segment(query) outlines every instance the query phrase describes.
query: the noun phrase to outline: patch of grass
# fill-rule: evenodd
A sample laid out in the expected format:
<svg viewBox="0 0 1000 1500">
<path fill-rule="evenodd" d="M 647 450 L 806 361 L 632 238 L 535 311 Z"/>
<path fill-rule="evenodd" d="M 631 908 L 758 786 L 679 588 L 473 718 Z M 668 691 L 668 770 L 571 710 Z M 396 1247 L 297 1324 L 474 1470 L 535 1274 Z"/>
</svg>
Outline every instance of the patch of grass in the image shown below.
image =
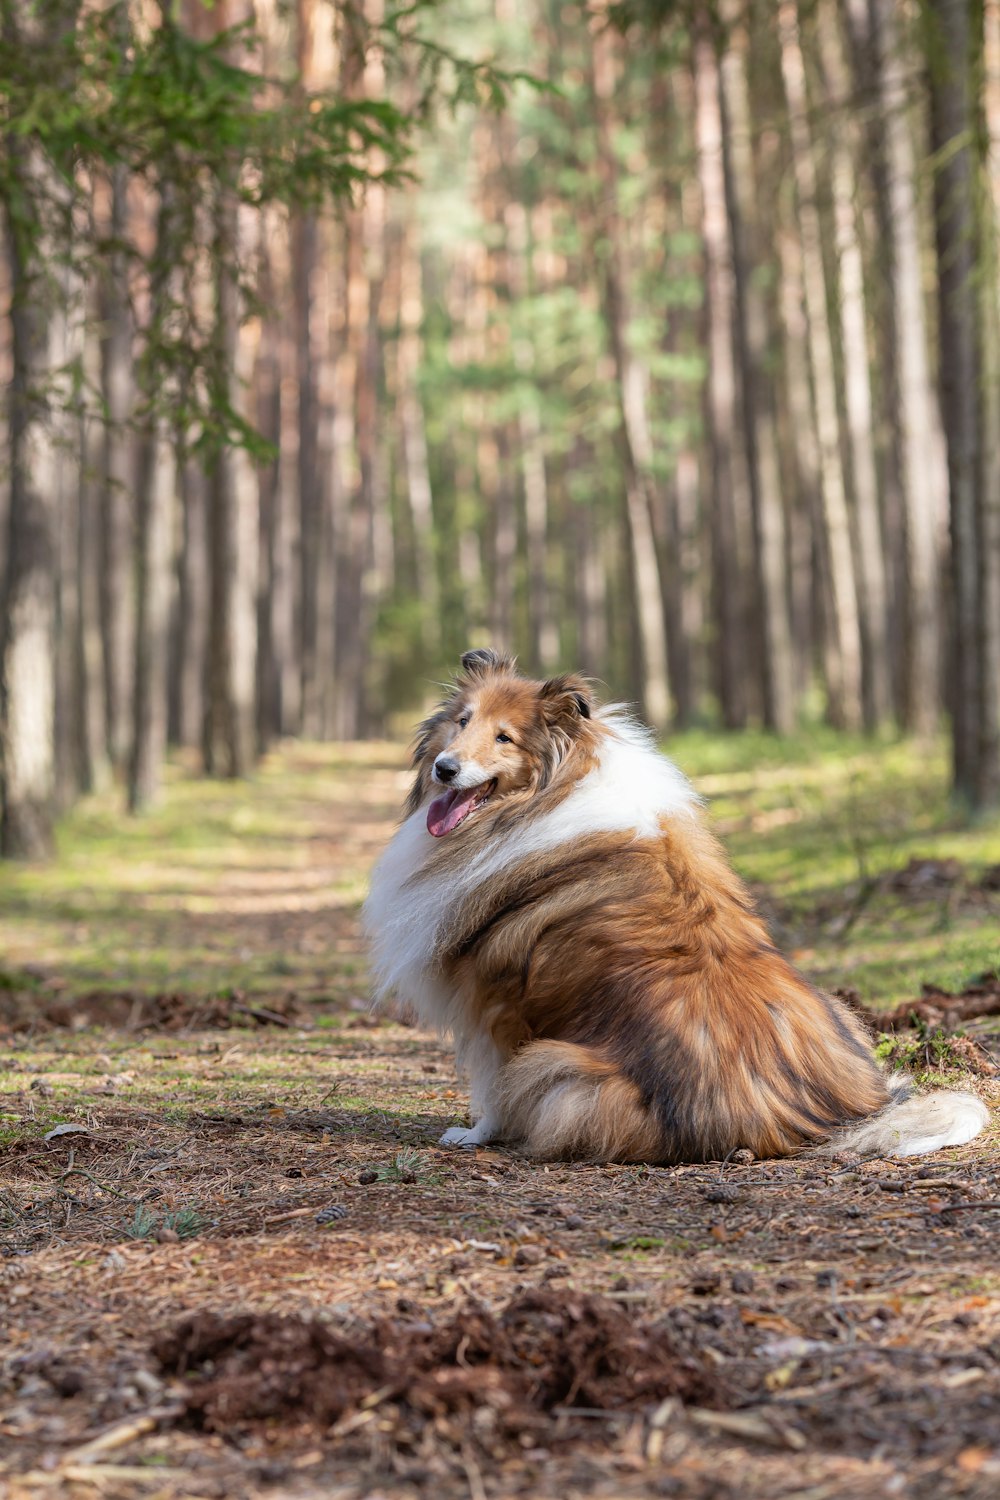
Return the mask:
<svg viewBox="0 0 1000 1500">
<path fill-rule="evenodd" d="M 422 1153 L 410 1147 L 405 1147 L 396 1152 L 391 1162 L 381 1164 L 375 1169 L 377 1180 L 384 1182 L 397 1182 L 406 1184 L 431 1183 L 438 1181 L 438 1176 L 429 1169 Z"/>
<path fill-rule="evenodd" d="M 133 1217 L 122 1226 L 126 1238 L 137 1241 L 155 1239 L 163 1229 L 176 1235 L 179 1239 L 184 1240 L 196 1237 L 209 1227 L 209 1221 L 195 1208 L 187 1207 L 161 1215 L 156 1214 L 145 1203 L 135 1205 Z"/>
<path fill-rule="evenodd" d="M 1 986 L 43 1003 L 50 990 L 218 994 L 224 987 L 262 998 L 294 990 L 320 1028 L 347 1042 L 352 1011 L 367 998 L 365 957 L 356 921 L 368 871 L 391 832 L 407 782 L 403 747 L 294 745 L 268 755 L 248 783 L 198 780 L 185 756 L 170 763 L 163 804 L 141 820 L 126 816 L 119 788 L 77 804 L 59 826 L 59 857 L 48 865 L 6 866 L 0 894 Z M 778 942 L 821 986 L 853 985 L 867 1002 L 888 1005 L 917 994 L 925 979 L 953 990 L 1000 961 L 1000 898 L 975 893 L 983 868 L 1000 862 L 1000 822 L 969 826 L 949 802 L 945 746 L 920 747 L 892 737 L 870 740 L 817 727 L 784 739 L 755 730 L 735 735 L 701 729 L 672 736 L 665 747 L 707 799 L 710 818 L 742 874 L 761 895 Z M 914 858 L 959 859 L 966 873 L 962 888 L 914 898 L 893 891 L 885 878 Z"/>
<path fill-rule="evenodd" d="M 1000 902 L 975 888 L 985 868 L 1000 862 L 1000 819 L 970 825 L 950 803 L 944 742 L 928 747 L 892 738 L 872 741 L 817 729 L 784 740 L 755 731 L 730 736 L 696 731 L 676 736 L 665 746 L 708 800 L 710 818 L 742 876 L 766 896 L 764 904 L 781 945 L 822 986 L 853 985 L 867 1003 L 889 1006 L 916 995 L 925 980 L 958 990 L 977 974 L 1000 963 Z M 913 859 L 958 859 L 966 872 L 956 888 L 916 895 L 893 890 L 889 877 Z"/>
</svg>

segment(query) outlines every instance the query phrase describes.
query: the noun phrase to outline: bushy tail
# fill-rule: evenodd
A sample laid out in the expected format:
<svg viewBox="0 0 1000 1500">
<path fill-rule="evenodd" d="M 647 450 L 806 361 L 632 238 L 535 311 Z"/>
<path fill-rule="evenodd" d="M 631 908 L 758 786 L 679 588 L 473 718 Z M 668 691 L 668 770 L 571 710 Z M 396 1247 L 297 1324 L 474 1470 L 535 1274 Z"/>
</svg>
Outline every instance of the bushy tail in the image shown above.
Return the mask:
<svg viewBox="0 0 1000 1500">
<path fill-rule="evenodd" d="M 989 1110 L 977 1096 L 963 1092 L 935 1091 L 924 1094 L 912 1093 L 907 1082 L 901 1079 L 890 1081 L 889 1085 L 895 1096 L 880 1113 L 860 1123 L 838 1131 L 824 1148 L 824 1152 L 848 1150 L 877 1153 L 882 1156 L 905 1157 L 926 1154 L 948 1146 L 962 1145 L 976 1137 L 989 1122 Z"/>
<path fill-rule="evenodd" d="M 610 1061 L 592 1048 L 560 1041 L 538 1041 L 525 1046 L 504 1069 L 500 1084 L 500 1107 L 505 1138 L 522 1142 L 530 1155 L 543 1159 L 584 1158 L 623 1161 L 657 1161 L 663 1150 L 660 1129 L 642 1101 L 637 1087 Z"/>
</svg>

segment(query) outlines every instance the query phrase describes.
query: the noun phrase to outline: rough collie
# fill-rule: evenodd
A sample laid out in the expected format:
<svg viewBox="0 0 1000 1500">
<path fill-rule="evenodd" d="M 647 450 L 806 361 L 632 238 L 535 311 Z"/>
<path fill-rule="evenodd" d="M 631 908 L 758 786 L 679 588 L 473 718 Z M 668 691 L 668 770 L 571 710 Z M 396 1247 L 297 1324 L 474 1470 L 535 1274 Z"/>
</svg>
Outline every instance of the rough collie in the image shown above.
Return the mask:
<svg viewBox="0 0 1000 1500">
<path fill-rule="evenodd" d="M 469 1145 L 503 1139 L 538 1157 L 667 1163 L 722 1159 L 739 1147 L 770 1158 L 816 1143 L 904 1157 L 969 1141 L 989 1120 L 985 1106 L 972 1095 L 942 1092 L 911 1097 L 877 1067 L 855 1017 L 842 1004 L 812 988 L 775 949 L 744 888 L 703 823 L 699 798 L 678 768 L 658 752 L 649 734 L 618 707 L 597 708 L 588 684 L 577 676 L 528 681 L 508 657 L 478 649 L 465 654 L 454 690 L 418 730 L 406 816 L 374 873 L 365 911 L 377 993 L 410 1001 L 423 1021 L 454 1036 L 460 1065 L 470 1074 L 472 1129 L 449 1129 L 442 1142 Z"/>
</svg>

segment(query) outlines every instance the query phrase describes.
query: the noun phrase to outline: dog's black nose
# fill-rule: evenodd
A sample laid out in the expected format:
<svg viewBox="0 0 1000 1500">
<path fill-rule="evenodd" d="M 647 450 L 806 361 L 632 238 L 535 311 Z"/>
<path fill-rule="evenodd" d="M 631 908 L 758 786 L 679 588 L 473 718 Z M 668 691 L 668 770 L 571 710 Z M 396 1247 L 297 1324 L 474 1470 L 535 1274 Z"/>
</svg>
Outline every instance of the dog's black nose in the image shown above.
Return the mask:
<svg viewBox="0 0 1000 1500">
<path fill-rule="evenodd" d="M 435 774 L 438 781 L 446 784 L 452 781 L 461 769 L 460 762 L 452 757 L 442 755 L 437 758 L 434 765 Z"/>
</svg>

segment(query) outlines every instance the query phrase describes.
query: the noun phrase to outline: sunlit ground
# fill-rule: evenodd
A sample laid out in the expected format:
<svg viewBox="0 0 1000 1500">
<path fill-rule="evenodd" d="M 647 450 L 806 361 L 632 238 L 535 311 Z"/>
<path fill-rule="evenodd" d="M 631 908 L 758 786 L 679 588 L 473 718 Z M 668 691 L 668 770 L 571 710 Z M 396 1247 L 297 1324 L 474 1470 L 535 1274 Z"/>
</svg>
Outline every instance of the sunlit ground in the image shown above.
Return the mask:
<svg viewBox="0 0 1000 1500">
<path fill-rule="evenodd" d="M 10 984 L 27 977 L 42 986 L 209 992 L 232 988 L 261 996 L 294 988 L 311 1002 L 361 1005 L 366 997 L 364 959 L 355 923 L 369 868 L 389 835 L 407 784 L 404 747 L 393 745 L 338 746 L 293 744 L 272 751 L 249 782 L 207 782 L 175 759 L 160 808 L 139 820 L 125 815 L 119 788 L 80 802 L 60 824 L 58 858 L 49 865 L 0 867 L 0 948 Z M 826 985 L 851 984 L 866 1000 L 889 1004 L 917 993 L 923 981 L 953 988 L 1000 962 L 1000 895 L 979 889 L 983 872 L 1000 861 L 1000 825 L 968 826 L 948 801 L 945 747 L 920 748 L 908 743 L 872 744 L 819 731 L 783 741 L 756 732 L 730 737 L 698 731 L 672 737 L 668 749 L 709 801 L 710 817 L 743 876 L 751 882 L 780 940 L 808 973 Z M 891 877 L 913 860 L 958 860 L 945 884 L 930 878 L 909 891 L 894 888 Z"/>
</svg>

